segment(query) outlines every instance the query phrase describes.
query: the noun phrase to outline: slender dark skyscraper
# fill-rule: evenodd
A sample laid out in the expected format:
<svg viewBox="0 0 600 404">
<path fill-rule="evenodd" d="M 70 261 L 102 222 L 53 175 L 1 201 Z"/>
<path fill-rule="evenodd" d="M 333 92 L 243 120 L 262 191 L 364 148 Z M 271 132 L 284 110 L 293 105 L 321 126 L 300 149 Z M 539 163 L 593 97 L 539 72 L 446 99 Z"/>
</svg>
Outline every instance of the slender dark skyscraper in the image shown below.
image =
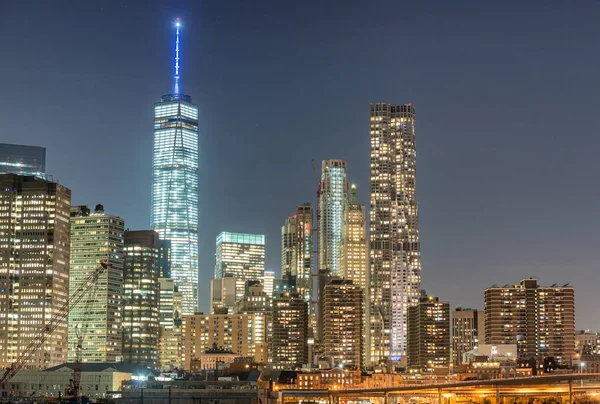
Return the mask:
<svg viewBox="0 0 600 404">
<path fill-rule="evenodd" d="M 171 275 L 182 294 L 182 314 L 193 314 L 197 309 L 198 257 L 198 107 L 192 103 L 191 96 L 183 94 L 180 81 L 180 25 L 179 18 L 176 23 L 175 64 L 172 93 L 162 96 L 161 101 L 155 104 L 154 127 L 152 204 L 151 221 L 152 229 L 158 232 L 161 240 L 171 241 Z"/>
</svg>

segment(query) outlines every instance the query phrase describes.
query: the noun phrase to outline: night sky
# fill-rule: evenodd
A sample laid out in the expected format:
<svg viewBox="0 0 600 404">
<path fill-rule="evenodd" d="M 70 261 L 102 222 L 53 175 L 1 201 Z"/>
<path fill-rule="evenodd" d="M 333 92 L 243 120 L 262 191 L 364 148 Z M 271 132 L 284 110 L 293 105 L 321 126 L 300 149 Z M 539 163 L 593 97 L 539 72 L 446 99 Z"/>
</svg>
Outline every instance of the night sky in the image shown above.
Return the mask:
<svg viewBox="0 0 600 404">
<path fill-rule="evenodd" d="M 104 204 L 106 212 L 123 217 L 129 229 L 149 229 L 153 103 L 169 92 L 172 81 L 174 18 L 182 19 L 182 85 L 200 109 L 200 306 L 208 311 L 208 287 L 213 271 L 216 235 L 222 230 L 259 233 L 267 235 L 267 268 L 280 271 L 280 229 L 285 217 L 294 213 L 296 204 L 316 201 L 311 159 L 346 158 L 350 179 L 357 184 L 361 202 L 368 205 L 369 157 L 369 102 L 414 103 L 417 115 L 417 176 L 424 290 L 456 305 L 483 308 L 484 287 L 518 282 L 525 277 L 537 277 L 543 285 L 571 283 L 576 289 L 576 327 L 600 330 L 598 226 L 600 222 L 597 151 L 600 147 L 600 24 L 600 2 L 584 1 L 492 2 L 378 1 L 160 1 L 39 1 L 0 2 L 0 141 L 47 147 L 47 172 L 72 190 L 73 204 Z"/>
</svg>

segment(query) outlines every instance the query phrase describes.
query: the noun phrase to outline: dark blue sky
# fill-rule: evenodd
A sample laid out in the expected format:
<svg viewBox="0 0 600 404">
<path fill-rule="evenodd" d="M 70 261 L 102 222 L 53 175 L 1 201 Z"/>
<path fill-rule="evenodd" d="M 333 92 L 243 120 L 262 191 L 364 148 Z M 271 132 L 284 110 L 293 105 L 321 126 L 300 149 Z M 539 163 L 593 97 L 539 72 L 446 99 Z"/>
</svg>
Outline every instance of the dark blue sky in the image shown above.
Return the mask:
<svg viewBox="0 0 600 404">
<path fill-rule="evenodd" d="M 208 282 L 213 273 L 215 236 L 222 230 L 267 234 L 267 268 L 280 269 L 279 231 L 285 217 L 293 213 L 296 204 L 315 200 L 311 159 L 347 158 L 350 178 L 357 184 L 361 201 L 368 204 L 368 102 L 414 103 L 417 113 L 418 180 L 423 266 L 423 288 L 452 304 L 483 308 L 483 289 L 493 284 L 516 283 L 523 277 L 535 276 L 544 284 L 569 282 L 576 287 L 577 327 L 600 330 L 597 229 L 600 222 L 598 172 L 600 81 L 600 3 L 581 1 L 496 2 L 306 1 L 73 2 L 40 0 L 0 3 L 0 117 L 0 141 L 46 146 L 48 172 L 73 191 L 73 204 L 104 204 L 108 212 L 122 216 L 131 230 L 149 227 L 153 103 L 171 88 L 173 43 L 172 21 L 179 15 L 184 23 L 182 43 L 182 84 L 200 108 L 200 250 L 201 308 L 208 309 Z"/>
</svg>

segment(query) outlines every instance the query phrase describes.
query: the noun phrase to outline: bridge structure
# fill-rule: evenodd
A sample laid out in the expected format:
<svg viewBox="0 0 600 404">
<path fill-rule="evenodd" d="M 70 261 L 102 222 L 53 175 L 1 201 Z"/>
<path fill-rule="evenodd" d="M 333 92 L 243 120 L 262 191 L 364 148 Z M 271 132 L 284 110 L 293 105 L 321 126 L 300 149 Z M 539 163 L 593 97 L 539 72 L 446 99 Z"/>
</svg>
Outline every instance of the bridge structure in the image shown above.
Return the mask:
<svg viewBox="0 0 600 404">
<path fill-rule="evenodd" d="M 493 400 L 495 404 L 513 403 L 519 397 L 554 397 L 556 402 L 572 404 L 579 401 L 577 397 L 588 396 L 597 396 L 600 401 L 600 373 L 586 373 L 582 374 L 556 374 L 537 376 L 511 378 L 423 384 L 405 384 L 398 386 L 381 388 L 355 389 L 350 388 L 314 390 L 293 389 L 281 390 L 282 403 L 303 402 L 317 402 L 331 404 L 343 404 L 348 402 L 369 401 L 384 404 L 391 404 L 398 401 L 423 402 L 442 404 L 449 404 L 451 398 L 475 398 Z M 514 401 L 507 401 L 511 397 Z"/>
</svg>

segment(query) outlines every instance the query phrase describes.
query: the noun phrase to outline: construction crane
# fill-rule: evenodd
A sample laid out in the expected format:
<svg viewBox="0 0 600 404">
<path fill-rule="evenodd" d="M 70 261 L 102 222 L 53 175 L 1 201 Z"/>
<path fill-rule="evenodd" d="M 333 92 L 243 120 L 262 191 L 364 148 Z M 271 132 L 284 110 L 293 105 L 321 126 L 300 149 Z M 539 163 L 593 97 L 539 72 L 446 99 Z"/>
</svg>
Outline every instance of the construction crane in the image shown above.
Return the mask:
<svg viewBox="0 0 600 404">
<path fill-rule="evenodd" d="M 44 344 L 57 328 L 63 324 L 72 308 L 94 287 L 99 277 L 109 266 L 105 261 L 101 261 L 100 266 L 88 275 L 80 286 L 75 291 L 70 293 L 70 297 L 58 310 L 53 316 L 48 323 L 32 340 L 29 344 L 20 354 L 14 362 L 5 371 L 0 380 L 0 387 L 14 376 L 19 370 L 23 368 L 32 357 Z"/>
</svg>

